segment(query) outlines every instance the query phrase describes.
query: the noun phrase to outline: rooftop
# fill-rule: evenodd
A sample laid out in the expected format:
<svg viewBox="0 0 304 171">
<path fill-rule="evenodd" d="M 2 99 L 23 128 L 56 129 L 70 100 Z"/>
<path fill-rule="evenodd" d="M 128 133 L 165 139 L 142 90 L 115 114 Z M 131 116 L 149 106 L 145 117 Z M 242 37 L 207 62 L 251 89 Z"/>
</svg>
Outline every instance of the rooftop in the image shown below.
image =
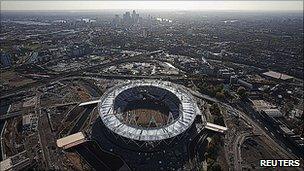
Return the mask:
<svg viewBox="0 0 304 171">
<path fill-rule="evenodd" d="M 288 75 L 273 71 L 269 71 L 262 74 L 276 79 L 287 80 L 294 78 L 293 77 Z"/>
<path fill-rule="evenodd" d="M 78 133 L 73 134 L 66 137 L 61 138 L 57 140 L 57 146 L 61 148 L 61 147 L 65 149 L 66 149 L 79 144 L 84 142 L 85 141 L 85 137 L 83 133 L 82 132 L 78 132 Z"/>
<path fill-rule="evenodd" d="M 273 117 L 282 117 L 283 115 L 281 111 L 277 109 L 265 109 L 263 110 L 268 116 Z"/>
</svg>

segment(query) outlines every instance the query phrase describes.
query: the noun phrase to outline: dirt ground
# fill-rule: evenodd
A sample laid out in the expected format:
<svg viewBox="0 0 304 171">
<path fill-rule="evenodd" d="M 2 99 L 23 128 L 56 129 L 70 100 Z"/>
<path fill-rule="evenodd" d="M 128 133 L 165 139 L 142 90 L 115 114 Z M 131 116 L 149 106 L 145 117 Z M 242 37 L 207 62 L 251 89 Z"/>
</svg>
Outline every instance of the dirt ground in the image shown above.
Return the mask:
<svg viewBox="0 0 304 171">
<path fill-rule="evenodd" d="M 256 137 L 251 137 L 244 142 L 242 146 L 241 151 L 242 158 L 247 165 L 247 169 L 265 170 L 265 168 L 261 168 L 260 165 L 260 160 L 263 159 L 289 159 L 285 156 L 281 154 L 270 146 L 264 141 L 265 137 L 261 137 L 255 136 Z M 278 170 L 282 171 L 288 171 L 295 170 L 295 168 L 281 168 Z M 279 169 L 277 168 L 267 168 L 267 170 L 277 170 Z"/>
<path fill-rule="evenodd" d="M 2 72 L 1 75 L 1 83 L 3 84 L 7 84 L 12 87 L 17 87 L 30 83 L 35 82 L 34 80 L 30 79 L 27 78 L 20 75 L 13 71 L 5 71 L 7 72 Z"/>
</svg>

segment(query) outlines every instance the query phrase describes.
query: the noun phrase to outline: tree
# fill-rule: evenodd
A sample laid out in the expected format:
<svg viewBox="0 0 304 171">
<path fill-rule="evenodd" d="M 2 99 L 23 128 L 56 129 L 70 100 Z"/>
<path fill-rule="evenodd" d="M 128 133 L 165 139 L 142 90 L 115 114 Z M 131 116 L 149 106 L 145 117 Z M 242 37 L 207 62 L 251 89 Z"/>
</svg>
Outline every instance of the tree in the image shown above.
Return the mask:
<svg viewBox="0 0 304 171">
<path fill-rule="evenodd" d="M 210 108 L 210 113 L 213 115 L 221 115 L 221 112 L 219 107 L 218 104 L 214 103 L 213 103 Z"/>
<path fill-rule="evenodd" d="M 241 86 L 237 89 L 237 94 L 243 99 L 247 97 L 247 92 L 245 88 Z"/>
<path fill-rule="evenodd" d="M 222 171 L 222 170 L 221 166 L 217 163 L 215 163 L 210 167 L 210 171 Z"/>
<path fill-rule="evenodd" d="M 221 100 L 225 98 L 225 96 L 224 92 L 216 92 L 215 98 L 216 96 L 217 99 L 221 99 Z"/>
</svg>

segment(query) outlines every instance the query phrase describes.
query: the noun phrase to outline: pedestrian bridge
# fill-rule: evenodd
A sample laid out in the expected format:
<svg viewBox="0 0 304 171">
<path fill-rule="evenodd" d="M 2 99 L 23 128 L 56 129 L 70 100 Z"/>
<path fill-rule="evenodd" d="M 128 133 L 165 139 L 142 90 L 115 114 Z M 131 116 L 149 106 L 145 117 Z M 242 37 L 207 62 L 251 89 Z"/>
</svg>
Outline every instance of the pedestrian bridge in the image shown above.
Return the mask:
<svg viewBox="0 0 304 171">
<path fill-rule="evenodd" d="M 96 104 L 100 102 L 100 98 L 99 100 L 95 100 L 87 102 L 80 103 L 79 106 L 84 106 L 94 104 Z"/>
<path fill-rule="evenodd" d="M 205 128 L 210 130 L 218 132 L 223 133 L 226 131 L 227 131 L 228 128 L 226 127 L 211 123 L 207 122 L 207 125 L 206 123 Z"/>
</svg>

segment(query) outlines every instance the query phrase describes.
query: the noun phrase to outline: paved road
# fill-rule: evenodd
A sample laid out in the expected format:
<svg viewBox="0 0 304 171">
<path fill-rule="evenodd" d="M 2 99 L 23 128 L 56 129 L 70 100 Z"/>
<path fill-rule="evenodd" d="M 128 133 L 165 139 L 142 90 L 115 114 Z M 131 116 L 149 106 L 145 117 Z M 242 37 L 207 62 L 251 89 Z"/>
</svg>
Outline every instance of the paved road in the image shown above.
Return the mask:
<svg viewBox="0 0 304 171">
<path fill-rule="evenodd" d="M 304 150 L 298 147 L 288 138 L 282 133 L 279 127 L 275 124 L 271 123 L 264 117 L 253 109 L 250 104 L 248 104 L 241 102 L 242 103 L 238 103 L 238 106 L 242 107 L 247 114 L 247 118 L 251 118 L 249 119 L 255 120 L 255 124 L 260 126 L 260 127 L 265 133 L 268 137 L 267 138 L 274 140 L 278 144 L 279 144 L 280 149 L 283 149 L 289 153 L 296 154 L 291 156 L 290 155 L 291 159 L 302 158 L 304 158 Z"/>
<path fill-rule="evenodd" d="M 278 141 L 273 138 L 275 137 L 272 137 L 269 131 L 264 128 L 265 127 L 260 125 L 249 116 L 248 116 L 247 112 L 246 114 L 240 111 L 235 108 L 231 107 L 230 105 L 224 104 L 225 105 L 229 108 L 235 112 L 239 114 L 239 116 L 252 125 L 255 132 L 257 132 L 263 135 L 273 143 L 278 150 L 282 153 L 287 156 L 291 159 L 296 159 L 297 157 L 293 154 L 291 152 L 287 151 L 286 147 L 282 146 L 282 144 Z"/>
<path fill-rule="evenodd" d="M 1 98 L 11 94 L 15 94 L 18 92 L 22 91 L 26 91 L 31 88 L 43 85 L 48 83 L 53 82 L 63 77 L 68 77 L 75 76 L 79 75 L 80 70 L 75 70 L 77 71 L 73 71 L 63 72 L 57 75 L 54 75 L 49 78 L 42 79 L 36 82 L 27 84 L 26 85 L 11 89 L 4 92 L 1 92 Z M 143 54 L 135 56 L 133 56 L 128 58 L 120 59 L 113 60 L 106 63 L 103 63 L 98 65 L 87 67 L 81 70 L 81 72 L 92 71 L 96 70 L 113 65 L 122 63 L 135 61 L 142 60 L 143 57 L 147 57 Z"/>
<path fill-rule="evenodd" d="M 242 169 L 242 160 L 241 151 L 241 147 L 243 143 L 246 139 L 247 138 L 251 135 L 249 134 L 251 133 L 245 132 L 242 133 L 237 136 L 235 143 L 234 141 L 234 143 L 233 147 L 234 161 L 234 169 L 237 171 L 243 170 Z"/>
<path fill-rule="evenodd" d="M 40 101 L 41 94 L 38 90 L 37 93 L 37 99 L 35 109 L 35 114 L 38 118 L 38 125 L 37 129 L 38 133 L 39 142 L 42 149 L 42 153 L 44 162 L 45 164 L 45 168 L 50 168 L 51 164 L 50 165 L 51 161 L 50 156 L 47 149 L 47 145 L 49 141 L 48 137 L 47 137 L 45 132 L 47 127 L 48 123 L 47 115 L 44 113 L 45 114 L 41 114 Z M 50 130 L 50 127 L 49 128 Z"/>
</svg>

